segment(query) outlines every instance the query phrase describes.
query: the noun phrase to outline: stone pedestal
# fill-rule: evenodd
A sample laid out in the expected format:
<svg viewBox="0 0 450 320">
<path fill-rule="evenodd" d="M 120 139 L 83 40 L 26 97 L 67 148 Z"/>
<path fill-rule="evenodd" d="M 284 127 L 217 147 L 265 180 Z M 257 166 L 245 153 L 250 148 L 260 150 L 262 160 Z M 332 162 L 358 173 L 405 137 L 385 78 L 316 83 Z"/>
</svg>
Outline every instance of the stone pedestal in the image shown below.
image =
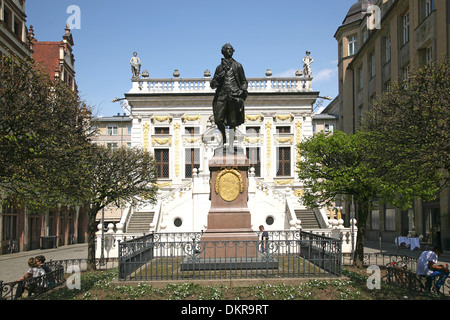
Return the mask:
<svg viewBox="0 0 450 320">
<path fill-rule="evenodd" d="M 209 168 L 211 175 L 210 186 L 211 208 L 208 214 L 207 224 L 207 228 L 200 241 L 251 241 L 248 245 L 244 244 L 230 243 L 230 246 L 225 246 L 221 244 L 214 246 L 210 244 L 205 246 L 205 257 L 210 258 L 223 258 L 256 257 L 258 253 L 258 238 L 251 228 L 251 215 L 247 205 L 248 197 L 248 178 L 249 160 L 244 154 L 240 153 L 234 155 L 222 154 L 217 154 L 209 161 Z"/>
</svg>

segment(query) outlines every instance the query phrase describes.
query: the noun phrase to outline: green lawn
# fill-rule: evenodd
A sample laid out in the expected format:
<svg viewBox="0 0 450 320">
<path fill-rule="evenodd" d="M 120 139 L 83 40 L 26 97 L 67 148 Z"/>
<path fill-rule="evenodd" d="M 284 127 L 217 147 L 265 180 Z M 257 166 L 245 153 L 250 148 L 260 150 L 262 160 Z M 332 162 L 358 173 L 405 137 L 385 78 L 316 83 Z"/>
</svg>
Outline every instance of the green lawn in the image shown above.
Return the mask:
<svg viewBox="0 0 450 320">
<path fill-rule="evenodd" d="M 334 279 L 299 279 L 298 284 L 291 284 L 287 285 L 282 283 L 245 286 L 209 285 L 201 285 L 189 281 L 179 284 L 168 284 L 160 288 L 154 287 L 151 282 L 143 282 L 131 284 L 117 281 L 117 270 L 82 272 L 80 289 L 69 289 L 64 285 L 40 297 L 39 300 L 421 300 L 448 299 L 448 297 L 438 297 L 425 294 L 414 293 L 382 283 L 381 289 L 368 289 L 366 284 L 367 278 L 365 271 L 351 268 L 344 268 L 344 278 Z"/>
</svg>

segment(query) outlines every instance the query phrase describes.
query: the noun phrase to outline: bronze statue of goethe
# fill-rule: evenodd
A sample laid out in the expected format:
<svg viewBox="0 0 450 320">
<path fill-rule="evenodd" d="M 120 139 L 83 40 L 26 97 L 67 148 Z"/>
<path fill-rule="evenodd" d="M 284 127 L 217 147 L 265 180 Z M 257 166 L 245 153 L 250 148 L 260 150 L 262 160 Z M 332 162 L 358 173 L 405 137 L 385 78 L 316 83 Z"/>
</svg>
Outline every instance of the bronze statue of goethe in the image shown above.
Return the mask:
<svg viewBox="0 0 450 320">
<path fill-rule="evenodd" d="M 228 153 L 234 154 L 234 149 L 235 129 L 245 122 L 245 109 L 244 102 L 248 95 L 248 83 L 242 65 L 232 58 L 235 49 L 228 43 L 222 47 L 222 52 L 223 56 L 221 64 L 217 67 L 213 78 L 211 82 L 211 88 L 217 90 L 213 102 L 213 110 L 215 122 L 222 136 L 218 149 L 224 149 L 227 140 L 225 130 L 227 125 L 229 128 L 229 138 Z"/>
</svg>

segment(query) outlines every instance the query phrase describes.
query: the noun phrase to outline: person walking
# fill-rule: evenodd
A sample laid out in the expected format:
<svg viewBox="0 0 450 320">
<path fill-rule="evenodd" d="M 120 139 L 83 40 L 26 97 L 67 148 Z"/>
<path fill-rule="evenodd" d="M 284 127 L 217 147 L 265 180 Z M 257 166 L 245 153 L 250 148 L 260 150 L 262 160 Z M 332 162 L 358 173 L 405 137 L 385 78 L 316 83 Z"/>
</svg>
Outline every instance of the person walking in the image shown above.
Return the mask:
<svg viewBox="0 0 450 320">
<path fill-rule="evenodd" d="M 259 229 L 262 232 L 261 237 L 261 241 L 260 252 L 262 253 L 266 253 L 268 248 L 268 242 L 269 236 L 267 230 L 266 232 L 263 225 L 261 225 L 260 224 Z"/>
</svg>

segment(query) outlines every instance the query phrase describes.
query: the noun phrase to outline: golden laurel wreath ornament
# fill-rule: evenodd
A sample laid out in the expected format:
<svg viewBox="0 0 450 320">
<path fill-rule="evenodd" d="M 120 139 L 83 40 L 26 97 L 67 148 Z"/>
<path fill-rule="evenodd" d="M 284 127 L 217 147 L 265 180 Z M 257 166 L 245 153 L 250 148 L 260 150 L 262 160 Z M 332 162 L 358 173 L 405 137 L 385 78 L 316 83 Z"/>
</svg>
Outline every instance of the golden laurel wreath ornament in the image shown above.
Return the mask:
<svg viewBox="0 0 450 320">
<path fill-rule="evenodd" d="M 243 180 L 241 175 L 237 168 L 223 168 L 219 173 L 216 179 L 215 186 L 215 192 L 221 196 L 224 201 L 231 202 L 235 200 L 239 195 L 239 194 L 243 192 L 244 188 Z"/>
</svg>

